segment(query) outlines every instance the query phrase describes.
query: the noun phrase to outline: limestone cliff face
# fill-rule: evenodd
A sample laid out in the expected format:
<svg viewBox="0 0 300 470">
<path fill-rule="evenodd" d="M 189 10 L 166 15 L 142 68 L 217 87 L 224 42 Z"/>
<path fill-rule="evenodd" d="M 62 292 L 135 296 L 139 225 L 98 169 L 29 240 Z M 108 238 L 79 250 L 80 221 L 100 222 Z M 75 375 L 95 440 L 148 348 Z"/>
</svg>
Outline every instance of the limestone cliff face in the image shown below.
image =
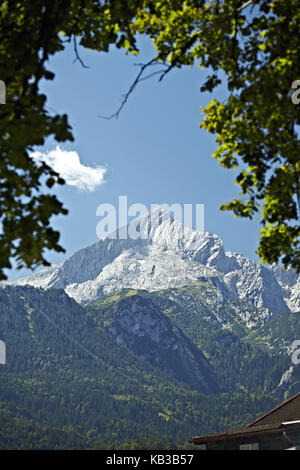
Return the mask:
<svg viewBox="0 0 300 470">
<path fill-rule="evenodd" d="M 128 348 L 160 369 L 178 379 L 187 383 L 196 389 L 204 393 L 215 393 L 220 390 L 211 366 L 201 351 L 197 349 L 187 337 L 185 337 L 181 330 L 171 323 L 168 318 L 151 299 L 147 299 L 136 295 L 123 300 L 118 306 L 118 311 L 106 329 L 115 339 L 120 344 Z"/>
</svg>

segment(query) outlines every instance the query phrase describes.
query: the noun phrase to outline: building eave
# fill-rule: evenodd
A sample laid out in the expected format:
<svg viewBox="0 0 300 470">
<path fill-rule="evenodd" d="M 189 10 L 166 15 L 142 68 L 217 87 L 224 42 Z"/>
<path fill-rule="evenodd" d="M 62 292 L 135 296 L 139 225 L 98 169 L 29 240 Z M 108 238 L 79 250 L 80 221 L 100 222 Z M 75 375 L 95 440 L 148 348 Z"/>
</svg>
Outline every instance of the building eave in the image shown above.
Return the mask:
<svg viewBox="0 0 300 470">
<path fill-rule="evenodd" d="M 211 434 L 211 435 L 195 437 L 188 442 L 197 445 L 204 444 L 210 442 L 214 442 L 226 440 L 244 439 L 248 439 L 253 437 L 282 434 L 285 440 L 287 437 L 287 431 L 300 431 L 300 424 L 290 423 L 292 424 L 284 424 L 282 423 L 278 426 L 274 427 L 274 426 L 270 429 L 245 428 L 238 430 L 220 434 Z"/>
</svg>

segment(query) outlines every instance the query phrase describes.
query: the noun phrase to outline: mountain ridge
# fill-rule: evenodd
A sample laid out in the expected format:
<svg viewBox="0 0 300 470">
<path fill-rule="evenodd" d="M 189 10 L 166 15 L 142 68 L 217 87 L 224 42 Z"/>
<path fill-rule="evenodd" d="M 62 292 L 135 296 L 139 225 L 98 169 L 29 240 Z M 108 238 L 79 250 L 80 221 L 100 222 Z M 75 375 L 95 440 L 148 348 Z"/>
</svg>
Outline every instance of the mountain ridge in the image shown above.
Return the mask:
<svg viewBox="0 0 300 470">
<path fill-rule="evenodd" d="M 86 304 L 116 290 L 125 288 L 144 289 L 150 292 L 173 287 L 181 287 L 192 284 L 199 279 L 212 279 L 219 284 L 220 301 L 225 303 L 228 296 L 236 300 L 248 300 L 256 308 L 261 308 L 266 320 L 283 311 L 297 311 L 300 307 L 300 278 L 293 270 L 284 271 L 279 266 L 273 265 L 267 267 L 254 262 L 242 255 L 226 251 L 220 236 L 206 232 L 197 232 L 175 220 L 165 208 L 159 207 L 127 225 L 127 232 L 139 233 L 138 239 L 124 238 L 124 226 L 108 237 L 102 239 L 91 245 L 76 252 L 65 261 L 18 280 L 5 282 L 11 285 L 28 285 L 45 288 L 61 288 L 79 303 Z"/>
</svg>

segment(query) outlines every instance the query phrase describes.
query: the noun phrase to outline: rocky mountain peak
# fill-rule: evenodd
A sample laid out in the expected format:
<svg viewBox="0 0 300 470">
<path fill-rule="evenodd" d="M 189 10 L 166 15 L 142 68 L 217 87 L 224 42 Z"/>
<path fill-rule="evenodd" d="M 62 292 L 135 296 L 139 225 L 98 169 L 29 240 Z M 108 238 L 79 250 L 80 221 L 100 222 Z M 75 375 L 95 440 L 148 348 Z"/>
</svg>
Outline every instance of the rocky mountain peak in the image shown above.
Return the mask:
<svg viewBox="0 0 300 470">
<path fill-rule="evenodd" d="M 88 303 L 118 289 L 126 288 L 141 289 L 151 291 L 191 285 L 200 280 L 213 278 L 216 286 L 216 298 L 228 298 L 228 293 L 237 301 L 246 299 L 256 308 L 262 309 L 266 318 L 281 312 L 298 309 L 300 305 L 300 283 L 297 275 L 293 272 L 286 273 L 278 266 L 266 267 L 256 263 L 242 255 L 226 251 L 220 236 L 206 232 L 197 232 L 191 227 L 185 226 L 177 220 L 162 206 L 157 206 L 153 210 L 129 223 L 126 227 L 122 227 L 109 236 L 98 241 L 92 245 L 78 251 L 61 264 L 47 268 L 28 277 L 9 283 L 23 285 L 27 284 L 44 288 L 62 288 L 79 303 Z M 222 292 L 227 294 L 222 296 Z"/>
</svg>

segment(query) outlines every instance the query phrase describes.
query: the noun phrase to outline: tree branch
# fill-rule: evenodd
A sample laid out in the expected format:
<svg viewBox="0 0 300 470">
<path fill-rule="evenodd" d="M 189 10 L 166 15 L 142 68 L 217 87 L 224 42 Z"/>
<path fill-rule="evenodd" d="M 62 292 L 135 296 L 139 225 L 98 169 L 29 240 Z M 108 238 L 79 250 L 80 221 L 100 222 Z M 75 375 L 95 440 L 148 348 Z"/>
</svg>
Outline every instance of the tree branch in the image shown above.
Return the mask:
<svg viewBox="0 0 300 470">
<path fill-rule="evenodd" d="M 152 66 L 157 65 L 168 66 L 162 62 L 158 62 L 156 57 L 144 64 L 134 64 L 140 67 L 140 71 L 134 81 L 125 95 L 123 95 L 123 99 L 119 107 L 116 112 L 109 116 L 97 116 L 99 117 L 108 120 L 119 117 L 120 113 L 126 104 L 130 96 L 133 92 L 139 83 L 148 79 L 154 76 L 162 73 L 161 69 L 150 74 L 145 77 L 143 75 L 146 69 Z"/>
<path fill-rule="evenodd" d="M 81 58 L 80 57 L 78 52 L 77 43 L 76 35 L 74 33 L 73 38 L 74 48 L 75 56 L 76 56 L 73 62 L 74 63 L 78 60 L 84 69 L 85 68 L 89 68 L 89 66 L 85 65 Z"/>
</svg>

